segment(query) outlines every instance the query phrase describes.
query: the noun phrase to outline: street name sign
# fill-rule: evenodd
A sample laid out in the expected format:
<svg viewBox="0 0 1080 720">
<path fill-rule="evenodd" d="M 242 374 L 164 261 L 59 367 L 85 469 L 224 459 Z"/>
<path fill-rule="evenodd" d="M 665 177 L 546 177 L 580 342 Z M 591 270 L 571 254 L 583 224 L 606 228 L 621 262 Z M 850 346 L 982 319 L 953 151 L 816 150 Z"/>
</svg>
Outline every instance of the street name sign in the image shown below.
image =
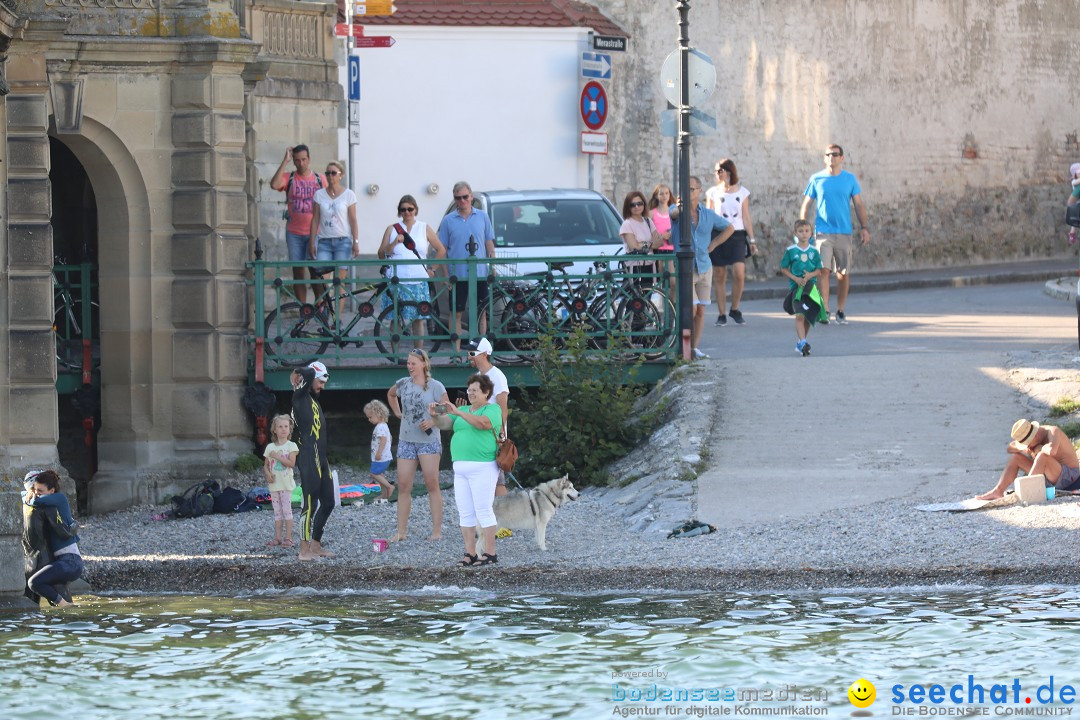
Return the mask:
<svg viewBox="0 0 1080 720">
<path fill-rule="evenodd" d="M 354 39 L 353 48 L 386 48 L 391 47 L 397 42 L 392 36 L 359 36 Z"/>
<path fill-rule="evenodd" d="M 609 36 L 593 35 L 593 50 L 614 51 L 623 52 L 627 50 L 627 38 L 618 36 Z"/>
</svg>

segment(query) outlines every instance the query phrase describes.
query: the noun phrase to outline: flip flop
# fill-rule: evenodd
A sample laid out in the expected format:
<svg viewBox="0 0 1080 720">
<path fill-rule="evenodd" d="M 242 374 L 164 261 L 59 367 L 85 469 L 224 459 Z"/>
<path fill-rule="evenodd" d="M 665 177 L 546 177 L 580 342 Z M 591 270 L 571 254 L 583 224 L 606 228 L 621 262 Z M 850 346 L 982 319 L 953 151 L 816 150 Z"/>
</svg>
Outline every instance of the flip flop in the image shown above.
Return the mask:
<svg viewBox="0 0 1080 720">
<path fill-rule="evenodd" d="M 280 545 L 283 547 L 290 548 L 294 546 L 294 542 L 291 540 L 283 540 Z"/>
<path fill-rule="evenodd" d="M 266 543 L 267 548 L 268 547 L 275 547 L 280 546 L 283 544 L 281 542 L 276 539 L 274 539 Z"/>
</svg>

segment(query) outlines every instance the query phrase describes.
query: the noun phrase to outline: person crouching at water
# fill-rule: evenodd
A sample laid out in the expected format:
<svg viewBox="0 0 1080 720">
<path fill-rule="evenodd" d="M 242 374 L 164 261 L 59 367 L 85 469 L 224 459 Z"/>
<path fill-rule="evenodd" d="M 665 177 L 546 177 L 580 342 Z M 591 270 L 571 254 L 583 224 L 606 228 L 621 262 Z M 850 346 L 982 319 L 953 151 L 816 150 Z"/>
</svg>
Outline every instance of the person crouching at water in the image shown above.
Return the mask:
<svg viewBox="0 0 1080 720">
<path fill-rule="evenodd" d="M 493 564 L 497 562 L 495 544 L 497 524 L 493 508 L 496 484 L 498 478 L 496 428 L 502 428 L 502 411 L 498 404 L 489 402 L 495 386 L 487 375 L 477 373 L 469 377 L 467 383 L 468 405 L 457 407 L 448 401 L 430 404 L 429 413 L 440 427 L 453 428 L 454 433 L 451 442 L 451 453 L 454 471 L 454 491 L 465 548 L 465 558 L 457 564 L 463 567 Z M 480 559 L 476 553 L 476 532 L 478 523 L 484 535 L 484 554 Z"/>
<path fill-rule="evenodd" d="M 321 540 L 325 524 L 335 505 L 334 489 L 327 458 L 327 423 L 319 402 L 319 397 L 329 378 L 326 368 L 321 362 L 316 361 L 291 373 L 290 380 L 295 390 L 292 398 L 293 416 L 297 428 L 300 448 L 296 465 L 300 475 L 303 503 L 301 513 L 301 539 L 298 558 L 305 561 L 325 557 L 330 557 L 334 554 L 322 547 Z"/>
<path fill-rule="evenodd" d="M 1040 424 L 1021 418 L 1015 422 L 1011 430 L 1011 441 L 1006 448 L 1009 459 L 995 487 L 989 492 L 976 496 L 977 500 L 992 500 L 1003 497 L 1006 489 L 1021 473 L 1028 475 L 1042 475 L 1059 490 L 1074 490 L 1080 487 L 1080 460 L 1068 436 L 1058 427 Z"/>
<path fill-rule="evenodd" d="M 77 524 L 72 515 L 67 497 L 60 490 L 60 478 L 53 470 L 47 470 L 27 475 L 28 486 L 24 498 L 25 504 L 34 508 L 33 515 L 41 511 L 44 522 L 41 529 L 50 559 L 28 579 L 27 586 L 31 593 L 45 598 L 54 606 L 63 607 L 73 604 L 65 589 L 61 592 L 62 586 L 81 577 L 83 569 L 83 562 L 78 545 Z"/>
</svg>

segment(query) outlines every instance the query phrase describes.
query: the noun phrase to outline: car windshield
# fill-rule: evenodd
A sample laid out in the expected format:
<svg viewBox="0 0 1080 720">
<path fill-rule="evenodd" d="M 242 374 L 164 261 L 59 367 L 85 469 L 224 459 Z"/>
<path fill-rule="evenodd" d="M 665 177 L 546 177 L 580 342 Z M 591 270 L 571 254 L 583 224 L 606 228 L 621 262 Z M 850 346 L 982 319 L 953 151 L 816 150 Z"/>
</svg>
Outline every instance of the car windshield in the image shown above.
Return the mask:
<svg viewBox="0 0 1080 720">
<path fill-rule="evenodd" d="M 619 243 L 620 220 L 601 199 L 539 199 L 502 202 L 492 201 L 490 210 L 496 238 L 495 245 L 503 248 L 520 247 L 567 246 L 575 247 Z"/>
</svg>

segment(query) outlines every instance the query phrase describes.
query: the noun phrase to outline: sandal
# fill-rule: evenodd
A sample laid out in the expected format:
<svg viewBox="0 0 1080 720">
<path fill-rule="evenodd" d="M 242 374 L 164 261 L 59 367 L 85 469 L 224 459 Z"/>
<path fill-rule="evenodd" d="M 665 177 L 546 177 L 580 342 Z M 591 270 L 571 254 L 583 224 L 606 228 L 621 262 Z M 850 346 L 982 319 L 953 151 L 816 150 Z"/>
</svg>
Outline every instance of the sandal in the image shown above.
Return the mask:
<svg viewBox="0 0 1080 720">
<path fill-rule="evenodd" d="M 482 566 L 497 563 L 497 554 L 493 554 L 483 553 L 483 558 L 479 560 L 474 564 L 478 566 Z"/>
<path fill-rule="evenodd" d="M 286 539 L 281 542 L 281 546 L 283 547 L 290 548 L 294 546 L 294 542 L 292 540 Z"/>
<path fill-rule="evenodd" d="M 266 543 L 266 547 L 274 547 L 281 546 L 282 544 L 279 540 L 275 539 L 272 540 Z"/>
<path fill-rule="evenodd" d="M 477 555 L 465 553 L 463 559 L 457 563 L 457 567 L 470 567 L 481 563 Z"/>
</svg>

